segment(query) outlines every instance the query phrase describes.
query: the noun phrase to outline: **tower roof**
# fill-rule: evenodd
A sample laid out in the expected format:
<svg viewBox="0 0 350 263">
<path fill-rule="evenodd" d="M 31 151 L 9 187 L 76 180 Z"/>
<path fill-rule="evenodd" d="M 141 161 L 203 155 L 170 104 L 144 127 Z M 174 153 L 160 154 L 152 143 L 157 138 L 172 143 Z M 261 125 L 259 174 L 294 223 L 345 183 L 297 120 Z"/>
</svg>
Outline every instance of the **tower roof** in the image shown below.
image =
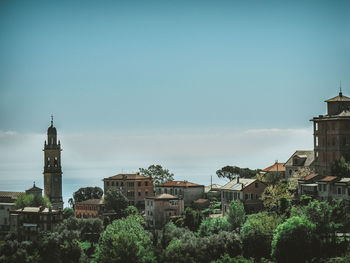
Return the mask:
<svg viewBox="0 0 350 263">
<path fill-rule="evenodd" d="M 346 96 L 342 95 L 342 92 L 339 92 L 339 95 L 330 99 L 329 99 L 324 102 L 335 102 L 346 101 L 350 101 L 350 98 Z"/>
<path fill-rule="evenodd" d="M 56 129 L 53 125 L 53 115 L 51 115 L 51 125 L 48 129 L 47 133 L 50 134 L 56 135 L 57 134 L 57 130 Z"/>
</svg>

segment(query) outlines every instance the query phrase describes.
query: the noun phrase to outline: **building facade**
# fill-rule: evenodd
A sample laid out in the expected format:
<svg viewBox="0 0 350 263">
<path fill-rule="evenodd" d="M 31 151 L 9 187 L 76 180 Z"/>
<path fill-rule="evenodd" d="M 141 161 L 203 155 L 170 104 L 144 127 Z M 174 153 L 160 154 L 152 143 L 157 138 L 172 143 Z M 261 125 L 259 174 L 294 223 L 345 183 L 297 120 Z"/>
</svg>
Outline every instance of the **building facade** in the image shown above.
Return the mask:
<svg viewBox="0 0 350 263">
<path fill-rule="evenodd" d="M 0 191 L 0 240 L 3 240 L 10 230 L 10 211 L 14 209 L 15 207 L 15 202 L 20 195 L 24 194 L 24 192 L 14 192 Z"/>
<path fill-rule="evenodd" d="M 103 199 L 89 199 L 91 200 L 87 200 L 74 204 L 74 209 L 76 219 L 77 218 L 99 218 L 103 221 L 104 204 Z"/>
<path fill-rule="evenodd" d="M 61 150 L 62 152 L 60 141 L 57 142 L 57 133 L 56 129 L 53 125 L 53 117 L 51 120 L 51 125 L 47 131 L 47 141 L 45 141 L 44 147 L 43 152 L 44 150 L 44 195 L 47 196 L 52 205 L 53 209 L 63 209 L 62 188 L 62 178 L 61 155 Z"/>
<path fill-rule="evenodd" d="M 18 233 L 19 240 L 36 240 L 40 231 L 53 231 L 55 227 L 63 221 L 63 214 L 61 210 L 52 210 L 48 208 L 42 207 L 25 207 L 24 209 L 10 210 L 10 231 Z"/>
<path fill-rule="evenodd" d="M 256 179 L 241 178 L 237 177 L 237 178 L 231 181 L 222 187 L 221 190 L 222 214 L 225 215 L 229 208 L 230 203 L 235 200 L 242 202 L 247 212 L 254 212 L 258 211 L 263 208 L 263 204 L 260 198 L 266 187 L 266 184 Z"/>
<path fill-rule="evenodd" d="M 204 185 L 200 185 L 186 181 L 170 181 L 157 186 L 156 187 L 156 193 L 157 195 L 162 194 L 169 194 L 183 199 L 184 200 L 184 204 L 186 207 L 192 205 L 193 202 L 198 199 L 202 198 L 204 195 L 205 186 Z"/>
<path fill-rule="evenodd" d="M 295 174 L 300 168 L 304 168 L 313 169 L 314 161 L 314 151 L 310 150 L 297 150 L 287 161 L 284 165 L 285 167 L 285 171 L 286 179 L 290 178 L 295 176 Z"/>
<path fill-rule="evenodd" d="M 160 228 L 164 225 L 169 222 L 171 217 L 176 216 L 182 215 L 184 211 L 184 200 L 169 194 L 162 194 L 151 197 L 145 198 L 145 206 L 146 226 L 152 228 Z"/>
<path fill-rule="evenodd" d="M 110 188 L 116 188 L 120 190 L 126 196 L 129 201 L 129 204 L 135 206 L 143 208 L 145 202 L 145 198 L 154 196 L 153 179 L 150 177 L 143 176 L 138 173 L 134 174 L 120 174 L 103 179 L 104 185 L 104 190 L 105 194 Z"/>
<path fill-rule="evenodd" d="M 320 115 L 312 119 L 314 128 L 314 151 L 315 167 L 318 174 L 325 175 L 330 175 L 331 167 L 333 163 L 343 157 L 344 157 L 346 161 L 350 161 L 350 98 L 345 96 L 340 92 L 338 96 L 325 101 L 327 104 L 327 115 Z"/>
</svg>

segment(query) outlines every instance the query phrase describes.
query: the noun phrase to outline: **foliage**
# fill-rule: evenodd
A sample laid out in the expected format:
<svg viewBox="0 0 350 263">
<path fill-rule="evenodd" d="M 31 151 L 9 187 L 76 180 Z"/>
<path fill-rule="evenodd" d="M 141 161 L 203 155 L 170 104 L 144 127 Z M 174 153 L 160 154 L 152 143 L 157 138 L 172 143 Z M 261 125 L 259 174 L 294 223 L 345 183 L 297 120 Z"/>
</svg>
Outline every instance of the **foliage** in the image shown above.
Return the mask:
<svg viewBox="0 0 350 263">
<path fill-rule="evenodd" d="M 101 199 L 103 194 L 103 190 L 99 187 L 83 187 L 76 191 L 73 195 L 74 203 L 82 202 L 83 201 L 93 199 Z"/>
<path fill-rule="evenodd" d="M 140 262 L 155 262 L 155 257 L 153 252 L 151 240 L 149 234 L 145 231 L 140 223 L 141 219 L 134 215 L 131 215 L 126 218 L 113 221 L 101 235 L 95 256 L 97 262 L 122 262 L 120 263 L 127 262 L 133 263 Z"/>
<path fill-rule="evenodd" d="M 252 170 L 248 168 L 242 168 L 235 166 L 226 166 L 216 171 L 216 173 L 219 178 L 226 178 L 230 180 L 230 181 L 237 177 L 248 178 L 254 177 L 255 175 L 259 173 L 260 170 L 259 169 L 255 170 Z"/>
<path fill-rule="evenodd" d="M 246 217 L 246 216 L 243 204 L 239 201 L 234 200 L 230 203 L 229 208 L 227 213 L 228 221 L 231 225 L 232 229 L 235 230 L 239 228 L 244 224 Z"/>
<path fill-rule="evenodd" d="M 115 216 L 114 219 L 119 219 L 125 216 L 126 216 L 126 209 L 128 206 L 128 200 L 121 192 L 121 191 L 115 188 L 110 188 L 106 193 L 104 198 L 105 206 L 106 210 L 111 210 L 115 212 Z"/>
<path fill-rule="evenodd" d="M 184 220 L 183 222 L 185 227 L 187 227 L 192 231 L 197 231 L 202 221 L 203 217 L 201 211 L 192 209 L 193 208 L 187 207 L 185 210 L 185 215 Z"/>
<path fill-rule="evenodd" d="M 312 197 L 304 194 L 300 196 L 299 203 L 304 206 L 308 205 L 312 200 Z"/>
<path fill-rule="evenodd" d="M 128 206 L 125 210 L 127 216 L 130 215 L 138 215 L 138 209 L 134 206 Z"/>
<path fill-rule="evenodd" d="M 208 217 L 203 220 L 202 221 L 200 225 L 198 230 L 198 234 L 203 237 L 204 236 L 209 236 L 213 234 L 217 234 L 221 231 L 230 231 L 231 227 L 231 224 L 228 222 L 227 217 L 223 217 L 219 216 L 221 217 L 210 218 Z"/>
<path fill-rule="evenodd" d="M 271 253 L 271 244 L 273 237 L 274 231 L 278 225 L 278 218 L 276 214 L 269 214 L 266 212 L 260 212 L 260 213 L 249 215 L 247 219 L 242 228 L 241 234 L 243 246 L 244 255 L 258 259 L 263 257 L 268 258 Z"/>
<path fill-rule="evenodd" d="M 281 197 L 278 201 L 278 212 L 280 215 L 284 214 L 289 215 L 289 211 L 291 207 L 291 200 L 289 198 L 285 197 Z"/>
<path fill-rule="evenodd" d="M 221 258 L 211 262 L 212 263 L 254 263 L 254 259 L 247 259 L 241 256 L 238 256 L 234 258 L 232 258 L 227 254 L 221 257 Z"/>
<path fill-rule="evenodd" d="M 313 247 L 313 243 L 316 243 L 315 236 L 315 230 L 316 226 L 305 217 L 292 217 L 287 220 L 283 223 L 278 226 L 275 232 L 272 243 L 272 255 L 276 260 L 278 262 L 288 263 L 297 262 L 304 262 L 311 259 L 314 255 Z"/>
<path fill-rule="evenodd" d="M 337 177 L 350 177 L 350 163 L 346 161 L 344 157 L 339 158 L 341 159 L 335 161 L 332 165 L 331 167 L 331 171 L 332 175 L 336 176 Z"/>
<path fill-rule="evenodd" d="M 63 215 L 64 219 L 71 218 L 69 217 L 74 217 L 74 210 L 71 208 L 65 207 L 67 208 L 64 208 L 62 212 L 63 212 Z"/>
<path fill-rule="evenodd" d="M 42 206 L 46 207 L 50 207 L 51 205 L 47 197 L 37 196 L 32 195 L 34 194 L 26 194 L 22 193 L 24 194 L 20 194 L 15 202 L 15 208 L 17 209 L 27 207 L 38 207 Z"/>
<path fill-rule="evenodd" d="M 16 240 L 7 239 L 5 243 L 0 245 L 0 262 L 3 263 L 11 263 L 15 262 L 22 263 L 34 263 L 39 262 L 39 258 L 40 258 L 38 250 L 36 246 L 33 242 L 28 241 L 20 242 Z"/>
<path fill-rule="evenodd" d="M 285 177 L 285 173 L 283 172 L 266 172 L 268 173 L 261 174 L 257 174 L 257 179 L 267 184 L 268 185 L 274 185 L 281 182 L 284 178 Z"/>
<path fill-rule="evenodd" d="M 295 193 L 297 192 L 298 184 L 298 180 L 301 179 L 302 179 L 309 175 L 313 173 L 313 172 L 314 171 L 307 167 L 302 167 L 304 168 L 298 168 L 298 170 L 292 174 L 293 175 L 288 178 L 288 187 L 289 191 Z"/>
<path fill-rule="evenodd" d="M 174 174 L 169 172 L 169 170 L 164 168 L 160 165 L 150 165 L 147 169 L 143 168 L 139 168 L 140 174 L 147 177 L 151 177 L 153 180 L 154 186 L 156 186 L 164 183 L 169 181 L 173 181 Z"/>
<path fill-rule="evenodd" d="M 275 211 L 278 209 L 278 204 L 279 200 L 283 197 L 289 199 L 291 199 L 292 196 L 288 190 L 288 186 L 282 183 L 277 183 L 279 184 L 267 186 L 264 191 L 261 198 L 264 204 L 264 206 L 270 210 Z"/>
</svg>

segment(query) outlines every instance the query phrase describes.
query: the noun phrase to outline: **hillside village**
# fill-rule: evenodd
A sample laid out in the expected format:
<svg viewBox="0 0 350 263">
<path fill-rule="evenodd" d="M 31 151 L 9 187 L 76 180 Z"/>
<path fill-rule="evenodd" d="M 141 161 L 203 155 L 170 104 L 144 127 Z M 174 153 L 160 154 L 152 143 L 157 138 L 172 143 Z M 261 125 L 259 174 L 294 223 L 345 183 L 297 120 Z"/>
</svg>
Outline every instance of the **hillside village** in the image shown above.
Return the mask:
<svg viewBox="0 0 350 263">
<path fill-rule="evenodd" d="M 194 182 L 174 180 L 174 175 L 159 165 L 153 165 L 134 174 L 118 174 L 103 178 L 103 189 L 94 186 L 78 188 L 64 209 L 62 194 L 63 180 L 61 158 L 61 144 L 52 120 L 47 132 L 47 139 L 44 143 L 44 190 L 35 185 L 22 192 L 14 192 L 9 189 L 0 189 L 0 236 L 3 244 L 0 250 L 0 262 L 22 262 L 6 260 L 10 255 L 5 256 L 6 244 L 15 240 L 20 242 L 29 241 L 34 243 L 45 238 L 46 233 L 64 233 L 64 229 L 79 232 L 76 237 L 62 238 L 69 240 L 78 240 L 82 244 L 71 250 L 76 250 L 75 258 L 70 256 L 69 251 L 64 252 L 69 260 L 64 262 L 113 262 L 108 260 L 115 258 L 115 262 L 122 262 L 127 252 L 119 256 L 118 247 L 109 246 L 107 234 L 116 231 L 135 231 L 122 223 L 126 219 L 132 225 L 141 227 L 142 238 L 147 244 L 138 244 L 131 262 L 251 262 L 305 262 L 312 259 L 324 262 L 331 257 L 345 257 L 349 250 L 350 226 L 350 98 L 340 93 L 327 101 L 327 114 L 312 118 L 313 126 L 314 149 L 296 149 L 285 162 L 277 162 L 266 164 L 266 168 L 259 170 L 227 166 L 218 170 L 216 175 L 229 181 L 224 185 L 201 185 Z M 278 233 L 283 231 L 281 225 L 294 222 L 296 228 L 300 225 L 306 226 L 316 233 L 310 240 L 303 236 L 303 246 L 311 251 L 291 256 L 286 251 L 278 252 L 278 242 L 288 242 L 279 240 Z M 186 239 L 184 235 L 202 243 L 214 238 L 222 238 L 215 253 L 205 256 L 206 251 L 210 246 L 203 250 L 192 248 L 182 260 L 179 256 L 187 249 L 179 244 Z M 263 228 L 269 233 L 261 233 L 269 243 L 261 252 L 251 251 L 260 241 L 259 237 L 249 240 L 253 234 L 247 232 L 250 225 L 256 223 L 255 215 L 266 218 L 268 222 Z M 30 250 L 18 243 L 13 251 L 20 249 L 32 257 Z M 165 239 L 165 233 L 176 236 L 177 243 Z M 315 245 L 316 236 L 321 234 L 321 243 Z M 298 249 L 299 244 L 295 244 L 300 236 L 290 243 Z M 85 227 L 72 227 L 72 224 L 80 224 Z M 260 231 L 257 225 L 251 231 Z M 218 241 L 209 241 L 212 246 Z M 146 252 L 140 252 L 142 245 Z M 317 218 L 318 212 L 323 221 Z M 50 253 L 41 250 L 37 253 Z M 108 256 L 110 249 L 115 251 Z M 71 247 L 71 243 L 63 243 Z M 63 253 L 57 248 L 57 253 Z M 329 249 L 323 250 L 326 245 Z"/>
</svg>

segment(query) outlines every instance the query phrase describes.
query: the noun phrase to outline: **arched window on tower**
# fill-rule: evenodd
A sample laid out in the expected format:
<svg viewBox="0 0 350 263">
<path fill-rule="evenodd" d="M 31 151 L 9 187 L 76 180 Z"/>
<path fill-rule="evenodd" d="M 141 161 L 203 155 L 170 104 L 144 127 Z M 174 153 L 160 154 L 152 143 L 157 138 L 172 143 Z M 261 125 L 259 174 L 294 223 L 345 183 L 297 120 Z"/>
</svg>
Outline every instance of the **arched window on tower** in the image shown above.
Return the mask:
<svg viewBox="0 0 350 263">
<path fill-rule="evenodd" d="M 50 167 L 50 157 L 47 157 L 47 167 Z"/>
<path fill-rule="evenodd" d="M 54 159 L 54 167 L 57 167 L 58 165 L 58 159 L 56 156 Z"/>
</svg>

